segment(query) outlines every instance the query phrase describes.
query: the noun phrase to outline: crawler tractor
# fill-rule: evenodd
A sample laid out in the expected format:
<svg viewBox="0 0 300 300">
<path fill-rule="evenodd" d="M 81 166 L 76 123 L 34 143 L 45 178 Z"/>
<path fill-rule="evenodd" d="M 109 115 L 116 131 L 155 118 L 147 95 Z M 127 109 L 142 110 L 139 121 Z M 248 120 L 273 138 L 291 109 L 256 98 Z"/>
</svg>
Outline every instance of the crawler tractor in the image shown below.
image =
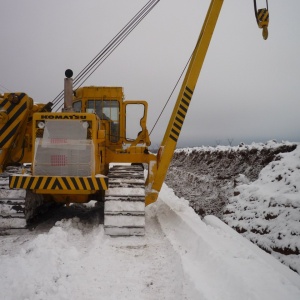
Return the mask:
<svg viewBox="0 0 300 300">
<path fill-rule="evenodd" d="M 11 175 L 9 181 L 10 189 L 26 189 L 25 206 L 25 217 L 29 222 L 45 204 L 52 203 L 68 204 L 73 203 L 84 203 L 94 200 L 104 202 L 104 230 L 109 235 L 145 235 L 145 206 L 156 201 L 177 143 L 214 29 L 224 0 L 212 0 L 171 117 L 157 156 L 148 150 L 150 143 L 148 131 L 146 126 L 148 105 L 146 101 L 124 101 L 123 87 L 83 87 L 73 90 L 71 70 L 66 71 L 63 112 L 51 112 L 51 104 L 34 104 L 32 99 L 24 93 L 8 93 L 1 96 L 0 101 L 0 169 L 2 173 L 7 166 L 18 163 L 31 163 L 31 172 Z M 146 179 L 144 179 L 144 168 L 145 164 L 148 170 Z M 261 27 L 266 28 L 266 21 Z"/>
</svg>

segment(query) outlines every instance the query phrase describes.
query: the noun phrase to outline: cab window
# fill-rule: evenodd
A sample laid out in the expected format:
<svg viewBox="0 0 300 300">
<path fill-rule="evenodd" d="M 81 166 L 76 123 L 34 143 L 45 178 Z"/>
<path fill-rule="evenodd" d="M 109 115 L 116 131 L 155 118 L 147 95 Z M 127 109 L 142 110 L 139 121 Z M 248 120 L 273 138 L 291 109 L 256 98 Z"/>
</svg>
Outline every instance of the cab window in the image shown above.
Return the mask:
<svg viewBox="0 0 300 300">
<path fill-rule="evenodd" d="M 120 130 L 120 126 L 119 113 L 120 112 L 119 101 L 115 100 L 88 100 L 87 103 L 87 109 L 93 109 L 94 111 L 98 116 L 101 120 L 104 120 L 109 122 L 110 130 L 110 141 L 115 143 L 119 141 Z"/>
<path fill-rule="evenodd" d="M 81 101 L 77 101 L 72 104 L 73 106 L 74 111 L 77 112 L 81 112 L 82 110 L 82 102 Z"/>
</svg>

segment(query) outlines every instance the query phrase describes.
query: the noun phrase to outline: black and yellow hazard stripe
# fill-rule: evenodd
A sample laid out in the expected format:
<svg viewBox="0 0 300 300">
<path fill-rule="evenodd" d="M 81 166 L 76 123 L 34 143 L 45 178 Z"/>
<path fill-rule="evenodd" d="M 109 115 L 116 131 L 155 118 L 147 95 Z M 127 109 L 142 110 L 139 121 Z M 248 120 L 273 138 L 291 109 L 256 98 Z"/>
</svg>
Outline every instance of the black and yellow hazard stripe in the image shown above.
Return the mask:
<svg viewBox="0 0 300 300">
<path fill-rule="evenodd" d="M 184 122 L 185 118 L 193 93 L 193 92 L 190 88 L 186 86 L 176 114 L 171 130 L 171 132 L 169 137 L 176 142 L 177 142 L 182 126 Z"/>
<path fill-rule="evenodd" d="M 26 111 L 28 107 L 27 102 L 27 98 L 25 94 L 21 93 L 18 97 L 20 101 L 20 103 L 19 104 L 15 104 L 9 101 L 8 98 L 4 99 L 1 103 L 2 110 L 6 111 L 6 113 L 8 116 L 8 121 L 0 127 L 0 148 L 7 148 L 7 146 L 17 132 L 21 122 L 23 121 L 23 115 Z"/>
<path fill-rule="evenodd" d="M 105 177 L 94 177 L 62 176 L 39 176 L 17 175 L 11 175 L 9 178 L 9 187 L 19 189 L 44 190 L 104 190 L 108 190 L 108 178 L 104 176 Z"/>
<path fill-rule="evenodd" d="M 269 14 L 268 10 L 263 8 L 264 9 L 259 9 L 257 13 L 257 18 L 259 22 L 261 22 L 268 23 L 269 21 Z"/>
</svg>

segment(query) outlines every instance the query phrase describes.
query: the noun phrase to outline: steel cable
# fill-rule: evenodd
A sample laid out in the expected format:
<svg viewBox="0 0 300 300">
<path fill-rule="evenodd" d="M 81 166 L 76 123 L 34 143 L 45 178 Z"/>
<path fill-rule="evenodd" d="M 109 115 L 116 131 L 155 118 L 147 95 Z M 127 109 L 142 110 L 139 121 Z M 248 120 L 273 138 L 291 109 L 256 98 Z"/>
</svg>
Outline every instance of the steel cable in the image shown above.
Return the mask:
<svg viewBox="0 0 300 300">
<path fill-rule="evenodd" d="M 120 44 L 133 30 L 150 12 L 158 3 L 161 0 L 150 0 L 125 26 L 90 62 L 74 79 L 74 86 L 80 87 L 98 68 Z M 54 104 L 52 108 L 60 104 L 60 102 L 63 98 L 63 91 L 56 96 L 52 102 Z M 63 104 L 61 104 L 57 110 L 61 108 Z"/>
<path fill-rule="evenodd" d="M 149 137 L 155 128 L 164 111 L 170 100 L 173 94 L 181 79 L 184 73 L 187 68 L 192 57 L 192 55 L 191 55 L 183 70 L 176 83 L 172 91 L 160 113 L 153 126 L 149 134 Z"/>
</svg>

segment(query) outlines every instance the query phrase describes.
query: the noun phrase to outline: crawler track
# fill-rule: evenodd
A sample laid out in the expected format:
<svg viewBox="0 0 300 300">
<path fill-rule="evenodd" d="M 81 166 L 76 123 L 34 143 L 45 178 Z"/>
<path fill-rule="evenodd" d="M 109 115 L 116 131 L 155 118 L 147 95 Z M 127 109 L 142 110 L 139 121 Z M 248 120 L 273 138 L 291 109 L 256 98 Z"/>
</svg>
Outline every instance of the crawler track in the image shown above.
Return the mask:
<svg viewBox="0 0 300 300">
<path fill-rule="evenodd" d="M 145 186 L 144 171 L 142 165 L 116 165 L 110 169 L 109 175 L 109 188 L 106 193 L 104 211 L 104 229 L 106 234 L 113 236 L 120 236 L 145 235 Z M 20 229 L 27 229 L 25 214 L 25 200 L 26 192 L 23 190 L 13 190 L 9 189 L 9 174 L 20 173 L 22 169 L 16 168 L 10 168 L 5 173 L 0 174 L 0 234 L 5 234 L 5 231 Z"/>
<path fill-rule="evenodd" d="M 20 173 L 21 169 L 17 167 L 8 167 L 6 171 L 0 175 L 0 232 L 13 229 L 26 229 L 26 222 L 24 213 L 25 205 L 25 191 L 19 190 L 9 190 L 9 175 L 15 173 Z"/>
<path fill-rule="evenodd" d="M 145 234 L 145 192 L 144 183 L 145 185 L 144 173 L 142 165 L 116 165 L 110 169 L 108 176 L 109 178 L 109 188 L 106 194 L 104 212 L 104 229 L 106 234 L 113 236 L 120 236 L 143 235 Z"/>
</svg>

